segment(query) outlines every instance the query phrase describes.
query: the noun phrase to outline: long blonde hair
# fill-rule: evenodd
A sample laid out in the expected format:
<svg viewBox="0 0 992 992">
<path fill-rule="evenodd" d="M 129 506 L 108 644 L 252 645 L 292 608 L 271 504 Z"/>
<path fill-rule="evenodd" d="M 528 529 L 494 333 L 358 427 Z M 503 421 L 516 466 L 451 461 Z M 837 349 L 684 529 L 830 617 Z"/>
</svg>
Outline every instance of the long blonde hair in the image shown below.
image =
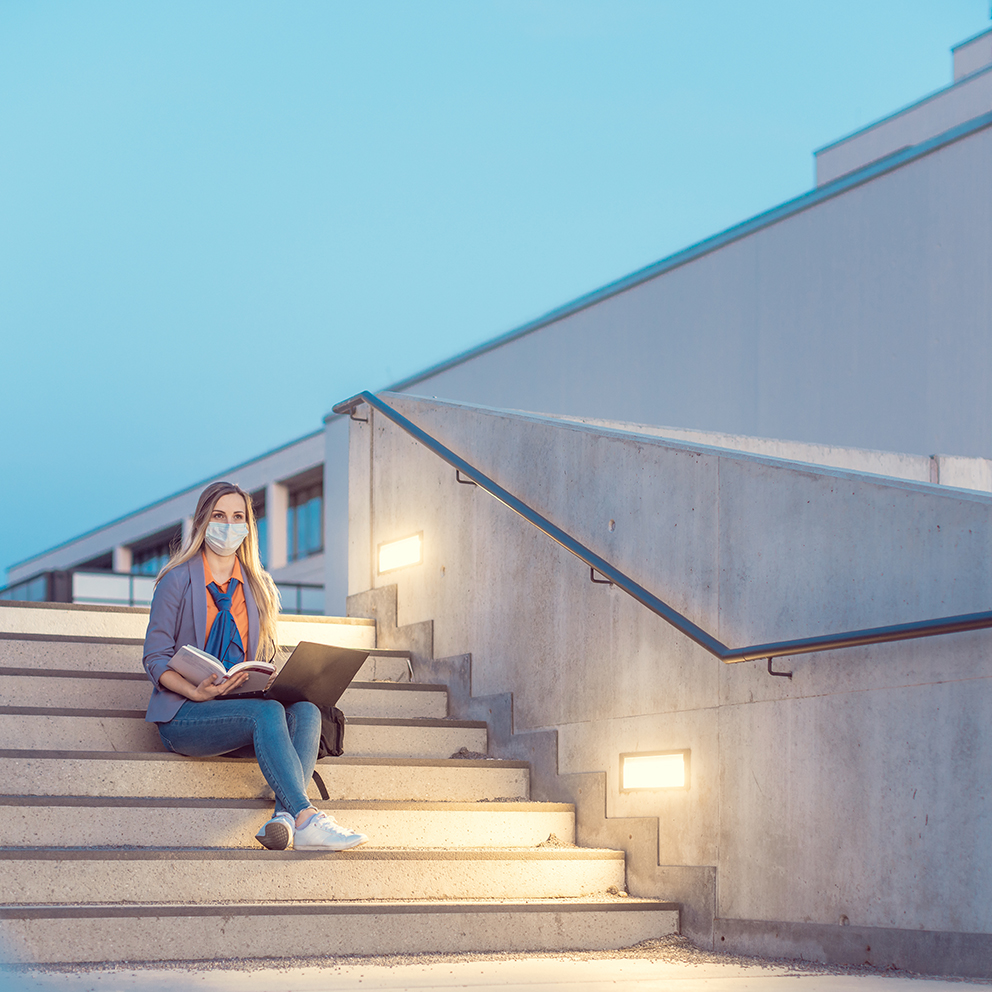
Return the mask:
<svg viewBox="0 0 992 992">
<path fill-rule="evenodd" d="M 273 658 L 278 648 L 277 622 L 280 606 L 279 594 L 272 578 L 265 570 L 260 562 L 257 524 L 250 495 L 234 483 L 223 481 L 212 483 L 201 493 L 197 503 L 189 536 L 179 549 L 173 554 L 157 576 L 156 584 L 170 571 L 201 553 L 205 539 L 205 532 L 215 506 L 219 499 L 228 494 L 239 494 L 245 501 L 248 534 L 236 552 L 245 579 L 252 591 L 259 612 L 259 636 L 258 655 L 260 659 Z"/>
</svg>

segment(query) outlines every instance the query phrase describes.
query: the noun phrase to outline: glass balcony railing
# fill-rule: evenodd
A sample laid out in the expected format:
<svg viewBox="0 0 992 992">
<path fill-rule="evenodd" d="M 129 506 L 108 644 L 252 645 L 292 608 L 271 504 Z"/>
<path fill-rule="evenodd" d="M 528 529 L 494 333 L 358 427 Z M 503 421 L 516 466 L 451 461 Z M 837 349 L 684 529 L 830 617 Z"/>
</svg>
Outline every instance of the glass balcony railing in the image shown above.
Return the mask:
<svg viewBox="0 0 992 992">
<path fill-rule="evenodd" d="M 49 583 L 47 574 L 41 574 L 23 582 L 17 583 L 0 590 L 0 600 L 10 601 L 43 602 L 48 600 L 48 593 Z"/>
<path fill-rule="evenodd" d="M 81 604 L 140 607 L 149 607 L 154 590 L 155 576 L 104 571 L 76 571 L 67 576 L 72 581 L 67 590 L 71 596 L 61 595 L 57 600 Z M 279 582 L 277 586 L 280 595 L 282 612 L 286 614 L 305 615 L 324 615 L 324 586 L 316 584 Z M 54 587 L 53 576 L 57 574 L 65 576 L 67 573 L 43 573 L 30 579 L 0 590 L 0 600 L 37 602 L 56 601 L 52 593 Z"/>
<path fill-rule="evenodd" d="M 324 616 L 324 585 L 293 583 L 280 583 L 276 584 L 281 597 L 281 611 L 285 614 L 310 615 Z"/>
<path fill-rule="evenodd" d="M 72 573 L 72 603 L 146 607 L 150 605 L 156 577 L 126 573 L 100 572 L 80 572 Z"/>
</svg>

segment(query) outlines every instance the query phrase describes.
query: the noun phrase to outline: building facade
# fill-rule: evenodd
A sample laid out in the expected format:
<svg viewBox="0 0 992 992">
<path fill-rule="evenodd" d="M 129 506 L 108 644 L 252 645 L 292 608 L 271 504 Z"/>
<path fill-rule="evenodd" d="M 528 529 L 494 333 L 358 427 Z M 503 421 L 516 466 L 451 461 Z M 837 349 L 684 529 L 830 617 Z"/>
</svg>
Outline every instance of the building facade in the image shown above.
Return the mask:
<svg viewBox="0 0 992 992">
<path fill-rule="evenodd" d="M 143 606 L 150 603 L 155 576 L 188 532 L 199 493 L 211 478 L 8 569 L 10 583 L 0 594 L 3 599 Z M 216 479 L 233 479 L 251 494 L 258 523 L 261 557 L 280 589 L 284 612 L 314 614 L 324 613 L 323 494 L 324 437 L 318 431 L 219 474 Z"/>
</svg>

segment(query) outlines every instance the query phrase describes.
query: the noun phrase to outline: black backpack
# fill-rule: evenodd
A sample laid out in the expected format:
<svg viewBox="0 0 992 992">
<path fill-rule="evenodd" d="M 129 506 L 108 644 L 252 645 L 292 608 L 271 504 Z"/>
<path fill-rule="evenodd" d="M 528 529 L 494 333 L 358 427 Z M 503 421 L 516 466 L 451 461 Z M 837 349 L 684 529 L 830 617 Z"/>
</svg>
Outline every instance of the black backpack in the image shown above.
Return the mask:
<svg viewBox="0 0 992 992">
<path fill-rule="evenodd" d="M 327 707 L 319 707 L 321 714 L 321 732 L 317 755 L 318 759 L 329 756 L 341 756 L 344 751 L 344 739 L 346 719 L 342 711 L 337 706 Z M 329 795 L 325 785 L 316 768 L 313 773 L 313 778 L 322 799 L 327 800 Z"/>
</svg>

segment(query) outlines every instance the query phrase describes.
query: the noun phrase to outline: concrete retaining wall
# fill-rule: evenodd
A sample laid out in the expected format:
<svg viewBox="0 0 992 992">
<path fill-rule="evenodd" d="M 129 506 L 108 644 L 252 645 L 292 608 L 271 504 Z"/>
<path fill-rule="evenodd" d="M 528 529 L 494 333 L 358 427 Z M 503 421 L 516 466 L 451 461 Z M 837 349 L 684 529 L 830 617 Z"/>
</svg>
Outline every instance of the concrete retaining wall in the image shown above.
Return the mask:
<svg viewBox="0 0 992 992">
<path fill-rule="evenodd" d="M 992 764 L 990 633 L 984 632 L 782 659 L 795 678 L 771 678 L 760 662 L 725 666 L 615 588 L 590 583 L 588 568 L 478 488 L 458 484 L 453 470 L 379 415 L 351 426 L 349 592 L 397 584 L 399 625 L 433 620 L 435 657 L 472 653 L 472 694 L 513 693 L 513 731 L 557 730 L 559 774 L 604 772 L 608 816 L 658 818 L 656 865 L 715 868 L 714 917 L 741 947 L 761 947 L 761 920 L 800 924 L 829 933 L 847 925 L 912 933 L 992 934 L 992 864 L 984 853 L 992 836 L 988 771 Z M 596 426 L 394 395 L 388 398 L 401 412 L 730 646 L 988 609 L 992 600 L 990 553 L 992 497 Z M 620 753 L 689 748 L 692 780 L 688 790 L 622 793 L 617 782 Z M 373 562 L 376 545 L 423 531 L 424 563 L 379 576 Z"/>
</svg>

